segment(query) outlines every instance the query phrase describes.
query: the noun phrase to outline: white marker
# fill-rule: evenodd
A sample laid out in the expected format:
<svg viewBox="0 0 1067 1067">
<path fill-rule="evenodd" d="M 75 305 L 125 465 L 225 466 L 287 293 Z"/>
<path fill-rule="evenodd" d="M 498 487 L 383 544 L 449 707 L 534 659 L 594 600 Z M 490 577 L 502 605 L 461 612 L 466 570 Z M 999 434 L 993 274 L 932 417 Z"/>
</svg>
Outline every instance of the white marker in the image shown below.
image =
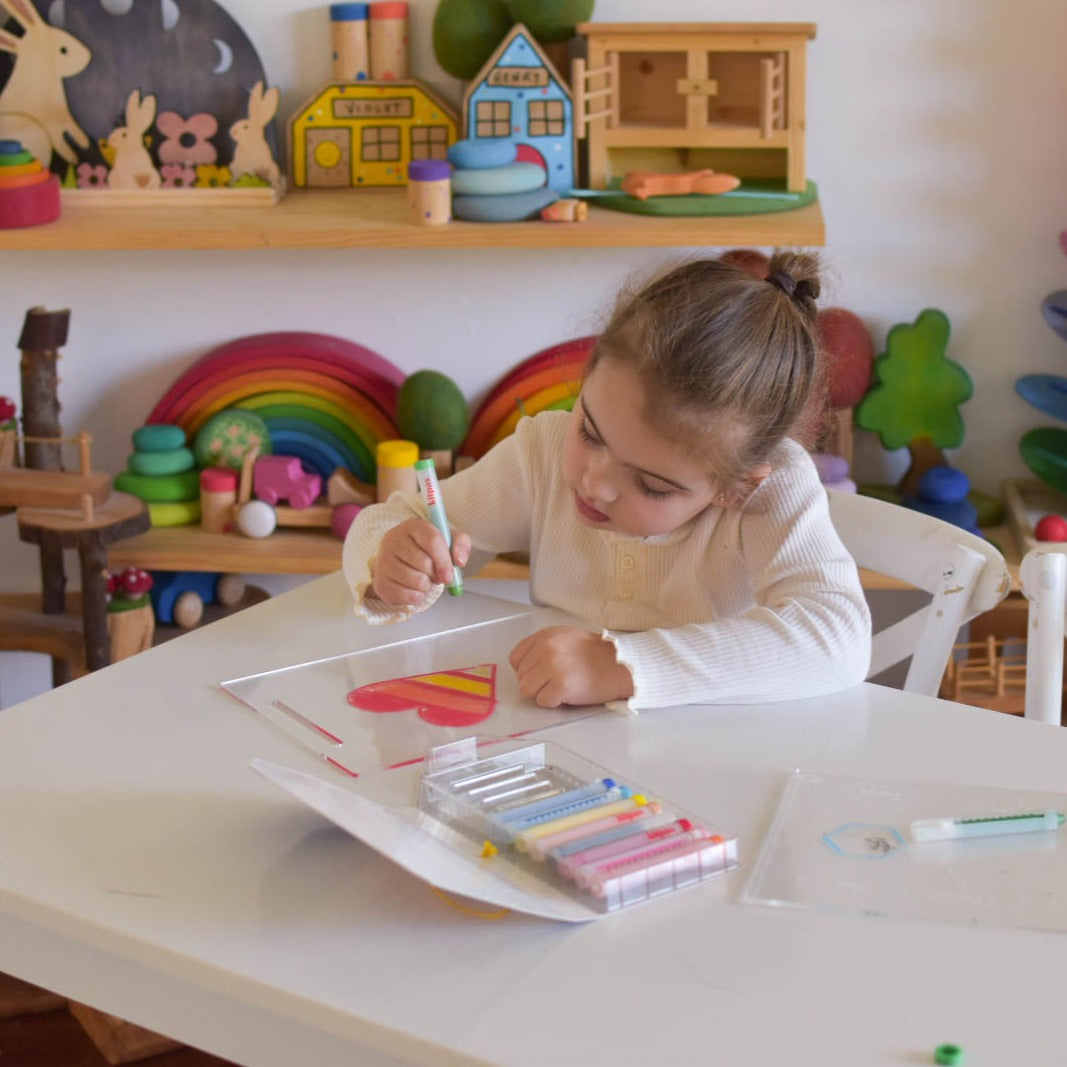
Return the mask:
<svg viewBox="0 0 1067 1067">
<path fill-rule="evenodd" d="M 1065 816 L 1052 809 L 1040 812 L 973 818 L 939 818 L 920 820 L 911 823 L 910 832 L 914 842 L 923 842 L 1052 830 L 1058 829 L 1065 822 Z"/>
</svg>

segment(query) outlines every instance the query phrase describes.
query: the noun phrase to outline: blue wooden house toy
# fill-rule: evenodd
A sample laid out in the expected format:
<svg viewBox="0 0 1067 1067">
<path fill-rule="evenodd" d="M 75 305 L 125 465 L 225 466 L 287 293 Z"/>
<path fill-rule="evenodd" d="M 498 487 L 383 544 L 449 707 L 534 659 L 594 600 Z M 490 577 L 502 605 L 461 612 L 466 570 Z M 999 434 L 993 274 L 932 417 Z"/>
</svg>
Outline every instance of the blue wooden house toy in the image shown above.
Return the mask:
<svg viewBox="0 0 1067 1067">
<path fill-rule="evenodd" d="M 575 187 L 575 149 L 573 133 L 573 107 L 570 89 L 525 26 L 520 23 L 513 27 L 468 86 L 463 103 L 463 113 L 467 139 L 491 138 L 516 144 L 518 160 L 534 162 L 546 167 L 548 187 L 564 192 Z"/>
</svg>

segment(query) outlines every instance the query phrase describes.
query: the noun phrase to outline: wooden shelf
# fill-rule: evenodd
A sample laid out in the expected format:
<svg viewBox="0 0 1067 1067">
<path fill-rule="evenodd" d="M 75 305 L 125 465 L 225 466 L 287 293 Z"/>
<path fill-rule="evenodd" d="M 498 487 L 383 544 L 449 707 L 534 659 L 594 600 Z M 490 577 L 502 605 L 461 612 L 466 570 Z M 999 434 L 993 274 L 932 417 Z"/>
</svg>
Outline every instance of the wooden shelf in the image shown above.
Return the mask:
<svg viewBox="0 0 1067 1067">
<path fill-rule="evenodd" d="M 198 525 L 153 527 L 142 534 L 115 542 L 108 549 L 109 566 L 113 569 L 135 566 L 151 570 L 182 571 L 208 571 L 265 574 L 294 574 L 317 575 L 334 572 L 341 566 L 342 542 L 326 529 L 278 529 L 268 538 L 253 539 L 234 533 L 213 533 L 205 531 Z"/>
<path fill-rule="evenodd" d="M 144 533 L 112 543 L 108 550 L 109 567 L 116 569 L 134 565 L 149 570 L 182 571 L 210 571 L 261 574 L 294 574 L 317 575 L 331 573 L 341 567 L 342 542 L 326 529 L 280 528 L 267 538 L 251 539 L 235 533 L 210 533 L 195 525 L 172 527 L 154 527 Z M 526 565 L 503 558 L 494 560 L 479 572 L 479 577 L 524 578 L 529 574 Z"/>
<path fill-rule="evenodd" d="M 109 567 L 138 566 L 148 570 L 236 572 L 243 573 L 320 575 L 333 572 L 341 566 L 342 542 L 324 529 L 279 528 L 267 539 L 249 539 L 237 534 L 210 533 L 195 525 L 174 527 L 154 527 L 144 533 L 112 543 L 108 549 Z M 500 557 L 480 572 L 479 577 L 526 578 L 529 572 L 524 564 Z M 1004 551 L 1014 578 L 1019 556 L 1010 529 L 999 527 L 985 531 Z M 861 570 L 861 578 L 867 590 L 909 588 L 906 584 L 868 570 Z"/>
<path fill-rule="evenodd" d="M 435 228 L 408 223 L 406 189 L 377 188 L 356 190 L 295 190 L 274 205 L 254 204 L 196 206 L 192 193 L 189 207 L 95 205 L 85 197 L 64 203 L 61 218 L 45 226 L 0 230 L 0 250 L 171 250 L 384 248 L 419 249 L 498 248 L 820 246 L 826 242 L 824 224 L 819 201 L 795 210 L 743 216 L 677 218 L 628 214 L 592 206 L 585 223 L 547 223 L 536 221 L 485 224 L 457 222 Z"/>
</svg>

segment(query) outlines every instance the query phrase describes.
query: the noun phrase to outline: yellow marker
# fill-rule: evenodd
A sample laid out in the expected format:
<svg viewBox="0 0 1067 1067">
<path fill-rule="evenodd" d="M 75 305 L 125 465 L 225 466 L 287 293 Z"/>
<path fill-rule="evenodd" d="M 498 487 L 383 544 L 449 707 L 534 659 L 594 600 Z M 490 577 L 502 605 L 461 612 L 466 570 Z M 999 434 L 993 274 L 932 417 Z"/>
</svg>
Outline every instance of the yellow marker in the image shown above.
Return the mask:
<svg viewBox="0 0 1067 1067">
<path fill-rule="evenodd" d="M 630 798 L 603 805 L 595 806 L 580 812 L 543 823 L 523 831 L 517 835 L 515 844 L 519 851 L 527 851 L 531 842 L 548 835 L 619 813 L 642 807 L 648 803 L 648 799 L 644 795 L 636 794 Z"/>
</svg>

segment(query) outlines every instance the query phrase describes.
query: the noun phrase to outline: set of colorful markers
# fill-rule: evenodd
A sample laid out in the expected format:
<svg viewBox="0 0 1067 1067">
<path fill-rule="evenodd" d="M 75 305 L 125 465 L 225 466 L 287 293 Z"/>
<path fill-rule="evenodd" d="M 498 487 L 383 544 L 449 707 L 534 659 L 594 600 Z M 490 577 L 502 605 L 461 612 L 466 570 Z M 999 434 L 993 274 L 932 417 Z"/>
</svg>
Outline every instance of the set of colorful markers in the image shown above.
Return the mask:
<svg viewBox="0 0 1067 1067">
<path fill-rule="evenodd" d="M 475 769 L 449 782 L 451 796 L 477 818 L 466 825 L 481 825 L 490 841 L 509 846 L 534 866 L 544 864 L 542 871 L 554 871 L 568 886 L 599 898 L 602 906 L 615 907 L 686 885 L 736 866 L 736 841 L 672 811 L 662 801 L 606 776 L 588 782 L 555 765 L 530 767 L 522 762 L 501 766 L 498 762 L 486 769 Z"/>
</svg>

